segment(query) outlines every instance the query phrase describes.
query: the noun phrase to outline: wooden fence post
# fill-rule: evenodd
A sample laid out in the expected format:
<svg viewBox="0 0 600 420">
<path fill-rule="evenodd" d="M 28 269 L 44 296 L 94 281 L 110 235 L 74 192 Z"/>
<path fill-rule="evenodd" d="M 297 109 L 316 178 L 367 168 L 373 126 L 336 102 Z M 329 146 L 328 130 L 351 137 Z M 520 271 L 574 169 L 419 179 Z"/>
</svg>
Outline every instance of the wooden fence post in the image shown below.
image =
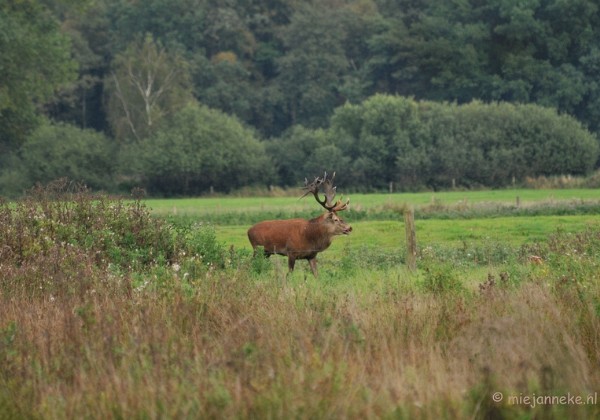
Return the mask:
<svg viewBox="0 0 600 420">
<path fill-rule="evenodd" d="M 414 219 L 414 209 L 410 206 L 404 213 L 404 218 L 406 235 L 407 249 L 406 263 L 410 271 L 416 271 L 416 257 L 417 253 L 416 234 Z"/>
</svg>

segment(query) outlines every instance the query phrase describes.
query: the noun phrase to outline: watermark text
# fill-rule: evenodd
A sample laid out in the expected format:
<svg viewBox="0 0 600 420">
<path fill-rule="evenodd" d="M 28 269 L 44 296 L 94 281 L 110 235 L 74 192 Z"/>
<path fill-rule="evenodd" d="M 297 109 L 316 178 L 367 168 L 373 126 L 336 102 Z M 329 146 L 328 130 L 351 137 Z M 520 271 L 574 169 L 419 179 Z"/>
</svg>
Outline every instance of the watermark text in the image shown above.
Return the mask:
<svg viewBox="0 0 600 420">
<path fill-rule="evenodd" d="M 492 399 L 495 403 L 499 403 L 505 400 L 508 405 L 521 405 L 528 406 L 532 408 L 543 405 L 595 405 L 598 401 L 598 392 L 591 393 L 586 395 L 577 395 L 569 393 L 561 395 L 537 395 L 534 393 L 531 394 L 505 395 L 501 392 L 494 392 L 492 395 Z"/>
</svg>

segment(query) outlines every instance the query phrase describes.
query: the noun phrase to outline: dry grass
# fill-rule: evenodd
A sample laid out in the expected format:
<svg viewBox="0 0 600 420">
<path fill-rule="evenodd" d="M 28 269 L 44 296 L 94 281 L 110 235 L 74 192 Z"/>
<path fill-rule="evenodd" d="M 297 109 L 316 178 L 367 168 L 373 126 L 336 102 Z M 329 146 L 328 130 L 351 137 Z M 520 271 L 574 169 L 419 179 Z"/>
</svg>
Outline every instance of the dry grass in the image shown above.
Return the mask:
<svg viewBox="0 0 600 420">
<path fill-rule="evenodd" d="M 558 415 L 598 415 L 598 406 L 560 406 L 531 408 L 491 403 L 491 392 L 586 395 L 598 389 L 600 380 L 596 364 L 600 358 L 599 323 L 594 307 L 572 290 L 555 290 L 533 281 L 514 290 L 495 290 L 472 296 L 401 292 L 390 284 L 383 290 L 355 294 L 299 284 L 282 285 L 274 282 L 254 282 L 240 273 L 224 273 L 202 280 L 193 296 L 178 288 L 175 276 L 169 292 L 97 293 L 43 297 L 1 296 L 0 322 L 2 326 L 0 411 L 21 417 L 64 418 L 130 418 L 266 417 L 285 418 L 377 417 L 395 414 L 408 417 L 485 418 L 493 413 L 528 412 L 535 416 L 547 410 Z"/>
<path fill-rule="evenodd" d="M 145 214 L 125 210 L 119 229 L 143 221 L 144 229 L 127 244 L 108 242 L 110 226 L 98 220 L 101 236 L 87 226 L 92 239 L 73 242 L 70 235 L 34 256 L 26 248 L 22 254 L 7 251 L 1 254 L 0 289 L 0 418 L 387 418 L 595 418 L 600 414 L 598 405 L 527 405 L 508 402 L 509 395 L 587 395 L 600 389 L 600 296 L 598 256 L 600 236 L 598 232 L 552 238 L 542 250 L 544 265 L 519 265 L 516 279 L 483 282 L 480 288 L 465 287 L 450 263 L 436 268 L 434 283 L 392 268 L 349 271 L 319 281 L 295 275 L 284 281 L 271 273 L 256 274 L 250 261 L 218 265 L 203 263 L 213 248 L 196 246 L 204 253 L 190 257 L 190 248 L 179 241 L 199 241 L 196 234 L 183 238 L 174 235 L 177 244 L 167 246 L 172 260 L 157 261 L 146 256 L 162 254 L 156 241 L 147 241 L 165 230 L 161 224 L 151 228 Z M 5 251 L 20 242 L 41 246 L 22 231 L 6 237 Z M 506 398 L 498 404 L 491 399 L 494 392 L 502 392 Z M 4 207 L 4 220 L 15 220 L 16 214 Z M 145 245 L 147 253 L 132 252 Z M 189 261 L 202 261 L 201 269 Z"/>
</svg>

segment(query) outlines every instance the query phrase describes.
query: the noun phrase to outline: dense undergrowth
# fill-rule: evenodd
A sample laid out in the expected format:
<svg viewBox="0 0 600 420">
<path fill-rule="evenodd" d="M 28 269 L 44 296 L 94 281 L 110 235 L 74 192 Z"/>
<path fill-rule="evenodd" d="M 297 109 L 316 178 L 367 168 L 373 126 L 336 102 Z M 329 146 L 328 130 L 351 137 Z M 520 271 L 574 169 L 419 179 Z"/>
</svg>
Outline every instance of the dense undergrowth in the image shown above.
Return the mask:
<svg viewBox="0 0 600 420">
<path fill-rule="evenodd" d="M 18 204 L 0 204 L 0 418 L 380 418 L 594 418 L 600 411 L 593 399 L 600 387 L 600 231 L 592 229 L 576 234 L 559 232 L 542 243 L 513 248 L 497 244 L 475 249 L 453 249 L 442 246 L 420 250 L 418 273 L 405 271 L 399 257 L 375 251 L 346 251 L 337 265 L 324 265 L 318 281 L 301 269 L 286 278 L 285 265 L 221 246 L 209 226 L 181 223 L 177 226 L 151 216 L 138 200 L 124 201 L 96 195 L 65 183 L 34 191 Z M 534 396 L 580 396 L 586 404 L 534 401 L 523 399 Z M 478 251 L 483 264 L 473 257 Z"/>
</svg>

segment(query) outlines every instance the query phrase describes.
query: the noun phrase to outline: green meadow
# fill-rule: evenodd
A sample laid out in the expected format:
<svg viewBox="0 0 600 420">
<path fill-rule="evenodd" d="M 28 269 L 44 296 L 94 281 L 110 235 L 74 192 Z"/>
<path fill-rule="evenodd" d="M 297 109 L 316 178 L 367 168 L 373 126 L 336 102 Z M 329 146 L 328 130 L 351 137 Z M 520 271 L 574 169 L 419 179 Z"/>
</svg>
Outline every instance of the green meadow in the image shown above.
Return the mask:
<svg viewBox="0 0 600 420">
<path fill-rule="evenodd" d="M 493 203 L 493 204 L 514 205 L 518 198 L 523 206 L 542 203 L 548 203 L 582 201 L 593 201 L 598 202 L 600 198 L 600 191 L 593 189 L 560 189 L 556 190 L 512 189 L 502 190 L 464 191 L 413 193 L 375 194 L 348 194 L 347 197 L 351 199 L 351 207 L 357 210 L 384 208 L 405 205 L 420 206 L 424 207 L 434 205 L 454 206 Z M 262 213 L 279 212 L 283 210 L 312 212 L 318 209 L 311 197 L 299 198 L 302 194 L 302 190 L 298 187 L 297 191 L 292 190 L 285 192 L 285 196 L 247 197 L 215 197 L 168 199 L 149 199 L 144 201 L 156 215 L 172 215 L 200 217 L 217 214 Z"/>
<path fill-rule="evenodd" d="M 436 244 L 444 244 L 450 246 L 459 246 L 465 243 L 477 243 L 495 241 L 516 245 L 541 241 L 545 239 L 550 235 L 559 231 L 573 233 L 600 226 L 600 217 L 593 217 L 587 216 L 560 216 L 506 217 L 479 219 L 455 220 L 437 220 L 429 219 L 416 221 L 416 232 L 419 246 L 428 246 Z M 336 238 L 330 250 L 334 252 L 341 247 L 358 248 L 364 246 L 379 247 L 383 249 L 397 248 L 402 246 L 405 241 L 405 229 L 403 219 L 392 221 L 366 221 L 352 222 L 350 214 L 346 219 L 353 227 L 353 231 L 350 235 Z M 226 225 L 222 226 L 214 226 L 218 239 L 228 246 L 232 245 L 237 248 L 250 248 L 246 232 L 249 226 Z"/>
<path fill-rule="evenodd" d="M 540 241 L 559 231 L 570 232 L 579 232 L 600 222 L 600 192 L 592 189 L 548 190 L 521 190 L 466 191 L 423 193 L 382 194 L 350 194 L 351 204 L 349 210 L 341 214 L 347 222 L 351 223 L 354 230 L 350 236 L 337 238 L 331 247 L 321 258 L 335 257 L 343 249 L 358 249 L 362 247 L 371 247 L 387 251 L 402 250 L 405 245 L 403 210 L 410 205 L 415 209 L 418 246 L 424 247 L 442 244 L 449 247 L 485 243 L 496 241 L 514 246 Z M 145 201 L 153 214 L 170 220 L 212 224 L 219 242 L 237 249 L 251 249 L 245 232 L 254 223 L 262 220 L 298 217 L 310 218 L 319 215 L 322 209 L 310 196 L 299 200 L 302 191 L 298 189 L 295 197 L 292 190 L 285 197 L 208 197 L 188 199 L 150 199 Z"/>
</svg>

